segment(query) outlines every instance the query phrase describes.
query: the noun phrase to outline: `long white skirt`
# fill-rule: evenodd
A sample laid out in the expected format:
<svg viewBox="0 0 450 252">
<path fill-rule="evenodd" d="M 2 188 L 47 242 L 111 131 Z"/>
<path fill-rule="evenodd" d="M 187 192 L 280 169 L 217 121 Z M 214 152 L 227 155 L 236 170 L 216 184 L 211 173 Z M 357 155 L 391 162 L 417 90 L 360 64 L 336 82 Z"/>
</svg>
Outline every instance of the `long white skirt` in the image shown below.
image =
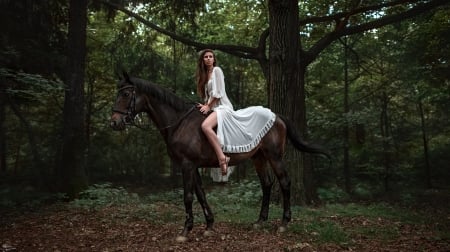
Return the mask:
<svg viewBox="0 0 450 252">
<path fill-rule="evenodd" d="M 261 106 L 254 106 L 234 111 L 228 107 L 224 106 L 219 106 L 213 110 L 217 112 L 217 118 L 218 122 L 217 129 L 217 135 L 223 151 L 226 153 L 238 153 L 249 152 L 258 145 L 260 141 L 271 128 L 275 120 L 276 116 L 272 111 Z"/>
</svg>

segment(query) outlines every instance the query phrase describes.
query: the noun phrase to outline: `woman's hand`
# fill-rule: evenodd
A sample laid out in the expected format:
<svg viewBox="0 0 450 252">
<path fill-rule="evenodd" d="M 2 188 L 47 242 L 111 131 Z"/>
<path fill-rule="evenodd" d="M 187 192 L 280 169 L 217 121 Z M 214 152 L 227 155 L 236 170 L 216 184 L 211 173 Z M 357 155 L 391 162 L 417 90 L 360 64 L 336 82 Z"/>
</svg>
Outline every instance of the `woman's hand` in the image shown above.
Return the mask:
<svg viewBox="0 0 450 252">
<path fill-rule="evenodd" d="M 211 110 L 211 109 L 208 104 L 198 104 L 197 106 L 199 109 L 201 113 L 206 114 Z"/>
</svg>

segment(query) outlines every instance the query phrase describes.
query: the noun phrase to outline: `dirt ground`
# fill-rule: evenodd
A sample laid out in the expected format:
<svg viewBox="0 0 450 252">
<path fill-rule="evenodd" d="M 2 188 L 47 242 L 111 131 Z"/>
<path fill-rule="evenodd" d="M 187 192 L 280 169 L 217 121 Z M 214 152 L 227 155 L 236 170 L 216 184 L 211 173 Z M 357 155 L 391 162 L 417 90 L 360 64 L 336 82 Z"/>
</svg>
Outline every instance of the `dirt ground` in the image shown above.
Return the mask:
<svg viewBox="0 0 450 252">
<path fill-rule="evenodd" d="M 2 216 L 0 231 L 0 251 L 141 251 L 450 251 L 450 240 L 438 239 L 434 225 L 410 225 L 403 223 L 396 223 L 385 220 L 369 221 L 363 218 L 346 218 L 340 217 L 333 220 L 345 228 L 353 228 L 362 225 L 384 226 L 395 228 L 400 235 L 393 239 L 385 239 L 375 240 L 364 235 L 358 235 L 351 238 L 351 243 L 346 245 L 324 244 L 313 242 L 314 235 L 303 237 L 295 232 L 277 233 L 275 221 L 269 224 L 269 228 L 254 230 L 250 224 L 244 224 L 216 223 L 215 232 L 212 236 L 203 236 L 204 224 L 196 223 L 186 243 L 179 243 L 175 241 L 176 235 L 180 232 L 182 225 L 182 219 L 169 223 L 157 224 L 144 220 L 120 214 L 116 206 L 94 211 L 70 208 L 59 205 L 34 212 L 21 215 Z"/>
</svg>

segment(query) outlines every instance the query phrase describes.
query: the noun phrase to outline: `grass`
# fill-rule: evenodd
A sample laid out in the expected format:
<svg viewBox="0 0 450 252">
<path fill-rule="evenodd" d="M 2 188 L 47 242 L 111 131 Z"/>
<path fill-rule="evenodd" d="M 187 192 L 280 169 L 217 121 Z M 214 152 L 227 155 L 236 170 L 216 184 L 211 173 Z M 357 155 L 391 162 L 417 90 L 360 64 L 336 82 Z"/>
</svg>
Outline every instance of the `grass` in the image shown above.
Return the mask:
<svg viewBox="0 0 450 252">
<path fill-rule="evenodd" d="M 364 237 L 368 239 L 374 239 L 386 241 L 393 240 L 400 236 L 399 225 L 409 224 L 416 225 L 421 225 L 425 222 L 425 218 L 412 211 L 406 211 L 402 208 L 398 208 L 384 203 L 360 204 L 350 203 L 352 204 L 331 204 L 318 208 L 306 208 L 302 210 L 298 210 L 293 213 L 293 216 L 301 216 L 289 227 L 292 231 L 305 236 L 311 236 L 314 241 L 318 243 L 336 243 L 342 245 L 351 244 L 352 237 Z"/>
<path fill-rule="evenodd" d="M 318 244 L 325 244 L 330 243 L 344 246 L 351 245 L 353 237 L 359 237 L 387 241 L 395 239 L 401 235 L 398 227 L 405 224 L 416 225 L 421 225 L 426 222 L 427 218 L 407 209 L 397 207 L 384 203 L 360 204 L 352 203 L 348 204 L 330 204 L 317 208 L 292 206 L 292 213 L 293 219 L 289 227 L 289 232 L 308 239 L 312 242 Z M 123 206 L 122 215 L 126 215 L 130 218 L 137 218 L 156 223 L 182 223 L 184 219 L 183 193 L 181 189 L 166 191 L 143 197 L 126 191 L 122 188 L 114 188 L 108 184 L 94 186 L 85 192 L 82 198 L 71 203 L 71 207 L 82 207 L 92 209 L 111 206 Z M 261 195 L 261 191 L 258 183 L 254 181 L 246 181 L 210 189 L 206 196 L 215 216 L 216 222 L 226 222 L 231 225 L 235 225 L 250 228 L 259 215 Z M 271 204 L 268 224 L 262 226 L 262 232 L 273 232 L 274 223 L 279 223 L 282 212 L 280 205 Z M 195 201 L 193 207 L 196 223 L 204 223 L 204 217 L 199 204 Z M 440 233 L 443 238 L 448 237 L 448 229 L 444 228 Z"/>
</svg>

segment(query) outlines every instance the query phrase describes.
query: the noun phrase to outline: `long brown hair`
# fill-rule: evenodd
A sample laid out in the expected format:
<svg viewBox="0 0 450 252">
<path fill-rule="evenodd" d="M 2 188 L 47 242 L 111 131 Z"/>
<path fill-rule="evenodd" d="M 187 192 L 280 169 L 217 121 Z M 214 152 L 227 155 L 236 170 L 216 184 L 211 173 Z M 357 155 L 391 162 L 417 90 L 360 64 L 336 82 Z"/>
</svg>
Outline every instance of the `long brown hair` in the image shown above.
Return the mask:
<svg viewBox="0 0 450 252">
<path fill-rule="evenodd" d="M 197 65 L 196 73 L 197 91 L 198 95 L 203 99 L 205 98 L 205 86 L 208 81 L 208 71 L 207 67 L 204 63 L 204 55 L 208 52 L 212 53 L 214 58 L 214 61 L 213 66 L 216 66 L 216 57 L 214 51 L 211 49 L 205 49 L 201 51 L 200 51 L 198 60 Z"/>
</svg>

